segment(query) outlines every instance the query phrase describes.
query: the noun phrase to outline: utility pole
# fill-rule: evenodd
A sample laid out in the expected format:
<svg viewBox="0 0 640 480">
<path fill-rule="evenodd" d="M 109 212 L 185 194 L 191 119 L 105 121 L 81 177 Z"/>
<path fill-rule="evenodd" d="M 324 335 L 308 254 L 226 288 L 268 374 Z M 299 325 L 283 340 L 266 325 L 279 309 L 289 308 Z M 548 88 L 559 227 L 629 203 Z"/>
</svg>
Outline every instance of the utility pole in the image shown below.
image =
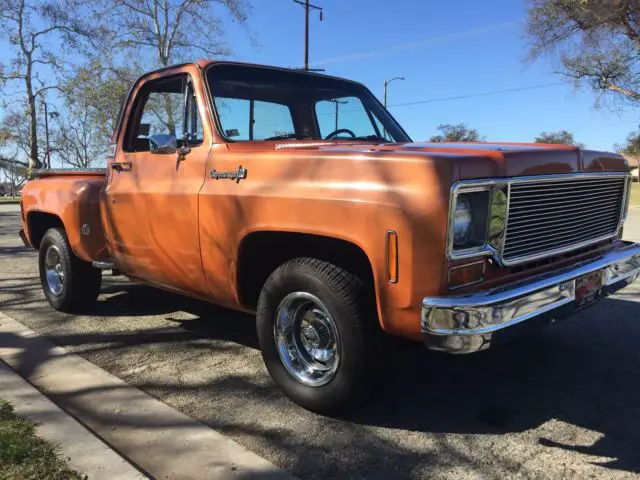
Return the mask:
<svg viewBox="0 0 640 480">
<path fill-rule="evenodd" d="M 335 103 L 335 109 L 336 107 L 335 116 L 335 130 L 338 130 L 339 126 L 339 105 L 342 104 L 346 104 L 349 102 L 347 101 L 342 101 L 337 99 L 327 100 L 331 102 Z"/>
<path fill-rule="evenodd" d="M 309 72 L 309 15 L 310 9 L 314 9 L 320 11 L 320 21 L 324 20 L 323 19 L 323 8 L 309 3 L 309 0 L 292 0 L 296 3 L 302 5 L 305 9 L 305 51 L 304 70 Z"/>
</svg>

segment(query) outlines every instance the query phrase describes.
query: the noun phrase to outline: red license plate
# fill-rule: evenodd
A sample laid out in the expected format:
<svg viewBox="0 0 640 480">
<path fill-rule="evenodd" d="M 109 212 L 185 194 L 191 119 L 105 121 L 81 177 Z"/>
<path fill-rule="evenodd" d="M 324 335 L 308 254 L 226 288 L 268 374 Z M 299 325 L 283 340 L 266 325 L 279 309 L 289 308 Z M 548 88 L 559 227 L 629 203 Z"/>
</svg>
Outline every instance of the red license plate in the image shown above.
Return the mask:
<svg viewBox="0 0 640 480">
<path fill-rule="evenodd" d="M 576 295 L 575 304 L 576 308 L 581 308 L 595 302 L 600 298 L 600 294 L 602 281 L 602 275 L 601 271 L 596 271 L 577 278 L 576 281 Z"/>
</svg>

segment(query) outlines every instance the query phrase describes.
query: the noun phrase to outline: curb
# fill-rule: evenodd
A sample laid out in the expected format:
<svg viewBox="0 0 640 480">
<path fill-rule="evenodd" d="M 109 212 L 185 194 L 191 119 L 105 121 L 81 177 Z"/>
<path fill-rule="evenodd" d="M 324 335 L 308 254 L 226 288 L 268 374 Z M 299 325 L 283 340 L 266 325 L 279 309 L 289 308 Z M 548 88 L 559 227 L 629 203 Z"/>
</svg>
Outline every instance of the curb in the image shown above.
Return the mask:
<svg viewBox="0 0 640 480">
<path fill-rule="evenodd" d="M 75 354 L 70 353 L 11 318 L 0 312 L 0 358 L 63 409 L 145 473 L 155 478 L 188 479 L 241 479 L 256 478 L 274 480 L 290 480 L 294 477 L 207 426 L 179 412 Z"/>
<path fill-rule="evenodd" d="M 91 480 L 143 480 L 147 478 L 75 420 L 57 406 L 4 363 L 0 361 L 0 395 L 12 404 L 16 413 L 36 424 L 36 429 L 38 436 L 54 444 L 61 456 L 67 459 L 70 467 Z"/>
</svg>

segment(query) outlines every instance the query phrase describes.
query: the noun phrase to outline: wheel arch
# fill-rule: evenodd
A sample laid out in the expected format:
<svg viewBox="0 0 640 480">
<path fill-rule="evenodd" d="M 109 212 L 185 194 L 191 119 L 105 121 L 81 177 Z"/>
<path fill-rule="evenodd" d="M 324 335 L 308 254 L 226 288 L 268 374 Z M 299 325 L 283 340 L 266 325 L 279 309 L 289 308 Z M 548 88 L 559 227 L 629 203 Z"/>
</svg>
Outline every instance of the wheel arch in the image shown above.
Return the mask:
<svg viewBox="0 0 640 480">
<path fill-rule="evenodd" d="M 236 293 L 238 301 L 245 308 L 255 310 L 261 290 L 269 275 L 280 265 L 294 258 L 309 257 L 329 262 L 341 267 L 356 275 L 367 284 L 379 311 L 376 282 L 372 260 L 363 248 L 352 241 L 334 237 L 315 234 L 283 231 L 255 231 L 246 235 L 240 242 L 236 266 Z"/>
<path fill-rule="evenodd" d="M 61 218 L 57 215 L 53 213 L 40 211 L 31 211 L 26 214 L 27 232 L 28 238 L 30 243 L 35 250 L 39 249 L 42 239 L 49 228 L 61 228 L 65 230 L 64 224 Z"/>
</svg>

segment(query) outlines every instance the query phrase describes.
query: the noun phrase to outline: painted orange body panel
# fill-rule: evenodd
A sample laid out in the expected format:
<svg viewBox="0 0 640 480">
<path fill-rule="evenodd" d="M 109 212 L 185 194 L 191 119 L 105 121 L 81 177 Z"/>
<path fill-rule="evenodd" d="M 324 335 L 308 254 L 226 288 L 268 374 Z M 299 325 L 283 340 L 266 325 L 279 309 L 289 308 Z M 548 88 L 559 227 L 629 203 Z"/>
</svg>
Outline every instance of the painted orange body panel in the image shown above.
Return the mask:
<svg viewBox="0 0 640 480">
<path fill-rule="evenodd" d="M 24 227 L 27 237 L 32 238 L 28 233 L 28 220 L 30 216 L 38 212 L 52 214 L 59 218 L 65 227 L 71 247 L 76 255 L 86 261 L 108 257 L 105 241 L 105 237 L 100 220 L 100 196 L 105 182 L 103 174 L 71 174 L 47 176 L 35 181 L 28 182 L 24 189 L 21 201 Z M 91 230 L 89 234 L 83 235 L 80 230 L 84 224 L 90 225 Z M 31 241 L 33 247 L 38 248 L 33 241 Z"/>
<path fill-rule="evenodd" d="M 23 193 L 25 212 L 41 211 L 54 213 L 62 219 L 75 252 L 85 260 L 99 258 L 107 249 L 123 273 L 145 282 L 233 308 L 248 310 L 238 296 L 238 256 L 243 241 L 252 233 L 270 231 L 307 233 L 345 240 L 361 248 L 372 266 L 380 321 L 385 331 L 409 338 L 420 339 L 420 309 L 423 296 L 448 294 L 447 273 L 450 267 L 445 255 L 450 188 L 457 180 L 594 171 L 627 171 L 622 157 L 563 146 L 515 143 L 450 145 L 423 144 L 351 145 L 338 142 L 322 147 L 305 141 L 282 142 L 286 149 L 271 141 L 228 143 L 217 133 L 202 73 L 209 62 L 200 62 L 145 76 L 135 84 L 123 116 L 122 133 L 131 114 L 132 100 L 146 80 L 186 71 L 193 79 L 204 129 L 204 142 L 177 165 L 175 155 L 123 152 L 121 133 L 113 134 L 117 152 L 111 162 L 131 162 L 131 168 L 119 172 L 108 168 L 106 180 L 92 177 L 55 177 L 29 182 Z M 394 230 L 398 233 L 399 281 L 394 284 L 386 282 L 386 231 Z M 103 238 L 84 239 L 77 231 L 84 220 L 94 225 L 100 224 L 99 201 L 102 205 Z M 247 170 L 247 178 L 240 182 L 210 179 L 209 171 L 236 171 L 240 165 Z M 493 274 L 492 283 L 509 282 L 514 276 L 507 268 Z"/>
</svg>

